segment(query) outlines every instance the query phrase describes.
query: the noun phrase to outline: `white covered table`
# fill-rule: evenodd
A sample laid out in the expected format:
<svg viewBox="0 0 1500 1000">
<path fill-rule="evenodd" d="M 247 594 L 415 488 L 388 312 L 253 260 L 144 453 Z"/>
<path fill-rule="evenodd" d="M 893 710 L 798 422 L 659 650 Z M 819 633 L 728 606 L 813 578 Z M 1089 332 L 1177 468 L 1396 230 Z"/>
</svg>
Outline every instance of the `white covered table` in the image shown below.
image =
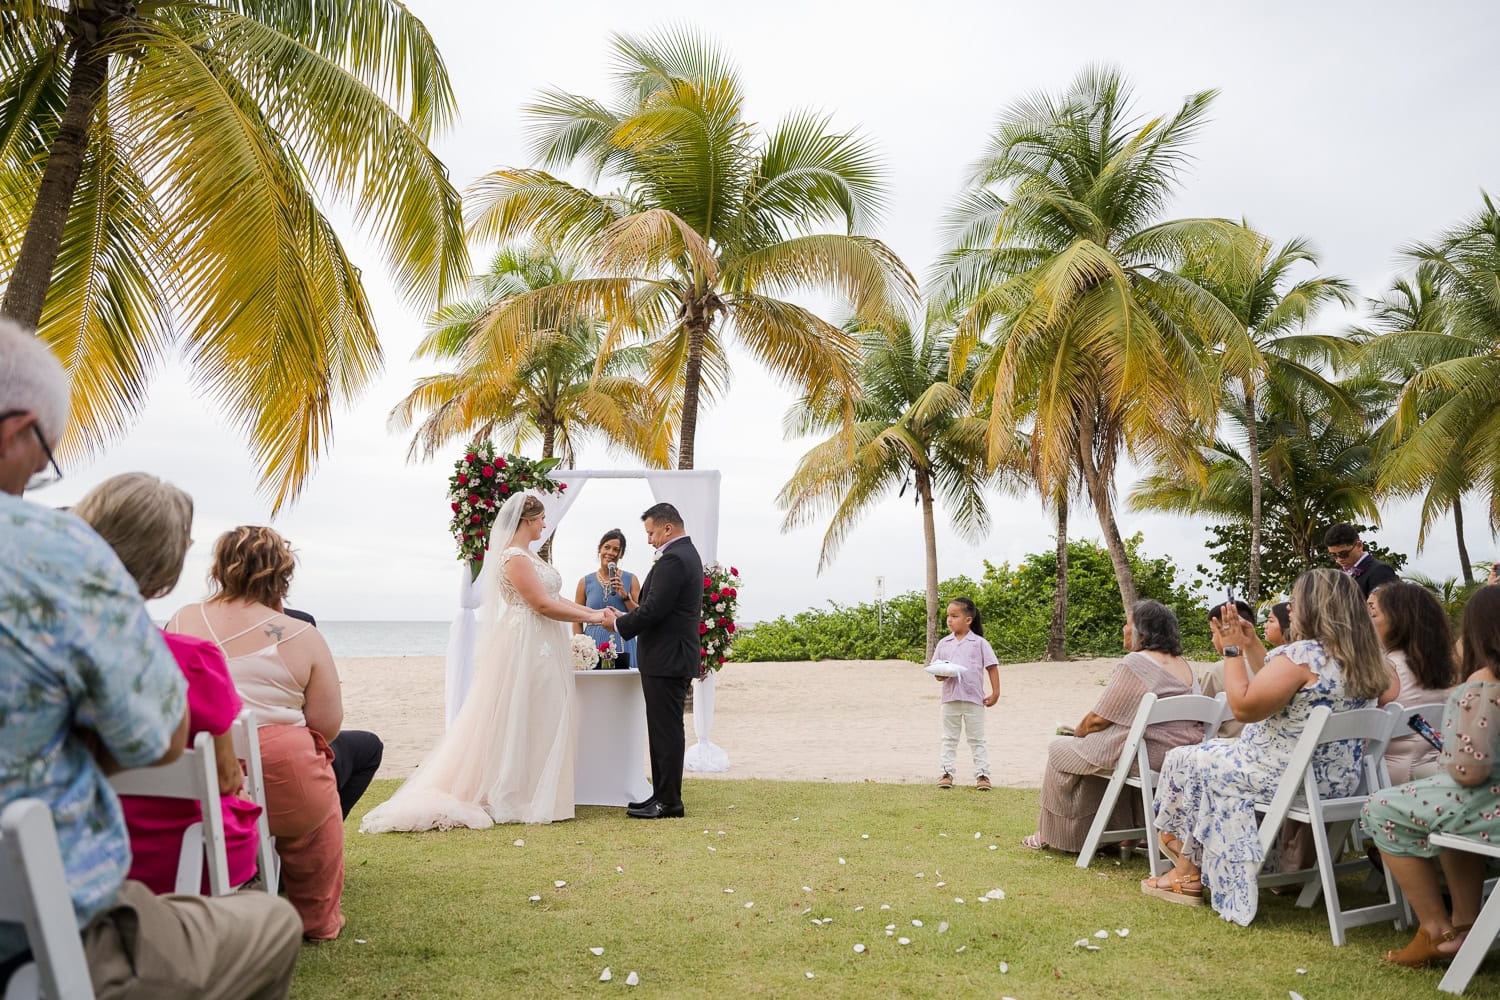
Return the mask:
<svg viewBox="0 0 1500 1000">
<path fill-rule="evenodd" d="M 575 805 L 621 806 L 649 798 L 651 787 L 646 774 L 646 717 L 639 672 L 635 669 L 574 670 L 575 686 L 578 702 L 578 740 L 575 761 Z"/>
</svg>

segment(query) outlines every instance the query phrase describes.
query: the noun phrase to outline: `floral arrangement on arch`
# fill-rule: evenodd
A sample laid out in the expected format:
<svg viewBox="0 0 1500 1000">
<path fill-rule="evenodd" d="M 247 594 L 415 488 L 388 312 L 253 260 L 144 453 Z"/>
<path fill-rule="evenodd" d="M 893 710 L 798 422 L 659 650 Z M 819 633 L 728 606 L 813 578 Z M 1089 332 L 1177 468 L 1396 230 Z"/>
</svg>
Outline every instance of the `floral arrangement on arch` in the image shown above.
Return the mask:
<svg viewBox="0 0 1500 1000">
<path fill-rule="evenodd" d="M 733 637 L 737 628 L 735 620 L 740 577 L 737 569 L 732 566 L 726 568 L 716 563 L 705 568 L 703 580 L 703 612 L 700 627 L 701 660 L 700 677 L 706 677 L 709 671 L 719 671 L 732 654 Z"/>
<path fill-rule="evenodd" d="M 491 529 L 500 507 L 513 493 L 528 489 L 544 493 L 562 493 L 567 486 L 550 478 L 549 473 L 560 462 L 556 457 L 536 461 L 512 454 L 498 455 L 490 441 L 475 441 L 469 445 L 464 455 L 456 461 L 454 471 L 449 480 L 449 497 L 452 516 L 450 527 L 458 546 L 458 558 L 468 563 L 473 579 L 482 571 L 484 555 L 489 546 Z"/>
</svg>

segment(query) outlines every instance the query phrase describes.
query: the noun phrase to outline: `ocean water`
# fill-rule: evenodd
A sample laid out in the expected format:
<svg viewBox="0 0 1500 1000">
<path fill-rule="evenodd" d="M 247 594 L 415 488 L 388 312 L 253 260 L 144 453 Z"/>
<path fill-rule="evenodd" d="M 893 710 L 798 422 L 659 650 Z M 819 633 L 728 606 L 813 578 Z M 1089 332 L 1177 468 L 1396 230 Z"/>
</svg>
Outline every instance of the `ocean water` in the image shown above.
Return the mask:
<svg viewBox="0 0 1500 1000">
<path fill-rule="evenodd" d="M 336 657 L 419 656 L 445 656 L 450 622 L 445 621 L 348 621 L 326 620 L 319 618 L 318 626 Z"/>
</svg>

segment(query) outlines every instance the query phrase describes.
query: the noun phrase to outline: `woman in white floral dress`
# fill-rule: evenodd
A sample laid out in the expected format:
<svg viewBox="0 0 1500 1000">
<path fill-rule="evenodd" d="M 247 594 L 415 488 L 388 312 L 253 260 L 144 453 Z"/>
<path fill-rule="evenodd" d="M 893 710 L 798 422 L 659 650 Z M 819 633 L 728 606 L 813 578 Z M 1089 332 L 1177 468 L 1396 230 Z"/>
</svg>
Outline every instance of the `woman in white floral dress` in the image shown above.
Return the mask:
<svg viewBox="0 0 1500 1000">
<path fill-rule="evenodd" d="M 1240 618 L 1232 604 L 1225 605 L 1222 621 L 1214 627 L 1215 645 L 1225 652 L 1225 689 L 1236 719 L 1248 723 L 1239 739 L 1173 749 L 1165 757 L 1157 792 L 1157 823 L 1165 851 L 1176 860 L 1172 871 L 1142 883 L 1144 892 L 1181 902 L 1200 902 L 1206 886 L 1219 915 L 1242 926 L 1253 920 L 1258 904 L 1258 874 L 1264 862 L 1254 802 L 1271 798 L 1313 708 L 1325 704 L 1337 712 L 1373 706 L 1380 697 L 1394 697 L 1398 683 L 1383 654 L 1356 583 L 1338 570 L 1320 569 L 1307 572 L 1296 580 L 1291 605 L 1292 642 L 1265 653 L 1251 623 Z M 1312 762 L 1321 795 L 1333 796 L 1351 793 L 1358 782 L 1362 748 L 1358 740 L 1323 745 Z M 1247 677 L 1247 659 L 1255 675 Z"/>
</svg>

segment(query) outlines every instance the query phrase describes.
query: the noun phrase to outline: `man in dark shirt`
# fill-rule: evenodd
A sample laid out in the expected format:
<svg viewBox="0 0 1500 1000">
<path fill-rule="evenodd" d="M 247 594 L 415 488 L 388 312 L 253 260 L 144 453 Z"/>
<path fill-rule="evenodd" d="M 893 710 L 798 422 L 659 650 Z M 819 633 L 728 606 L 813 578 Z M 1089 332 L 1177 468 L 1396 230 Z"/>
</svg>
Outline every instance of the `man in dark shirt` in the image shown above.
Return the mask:
<svg viewBox="0 0 1500 1000">
<path fill-rule="evenodd" d="M 1391 566 L 1376 559 L 1366 551 L 1358 532 L 1352 524 L 1340 523 L 1329 528 L 1325 535 L 1324 543 L 1329 553 L 1344 572 L 1354 578 L 1365 598 L 1376 588 L 1387 583 L 1396 582 L 1399 578 Z"/>
</svg>

